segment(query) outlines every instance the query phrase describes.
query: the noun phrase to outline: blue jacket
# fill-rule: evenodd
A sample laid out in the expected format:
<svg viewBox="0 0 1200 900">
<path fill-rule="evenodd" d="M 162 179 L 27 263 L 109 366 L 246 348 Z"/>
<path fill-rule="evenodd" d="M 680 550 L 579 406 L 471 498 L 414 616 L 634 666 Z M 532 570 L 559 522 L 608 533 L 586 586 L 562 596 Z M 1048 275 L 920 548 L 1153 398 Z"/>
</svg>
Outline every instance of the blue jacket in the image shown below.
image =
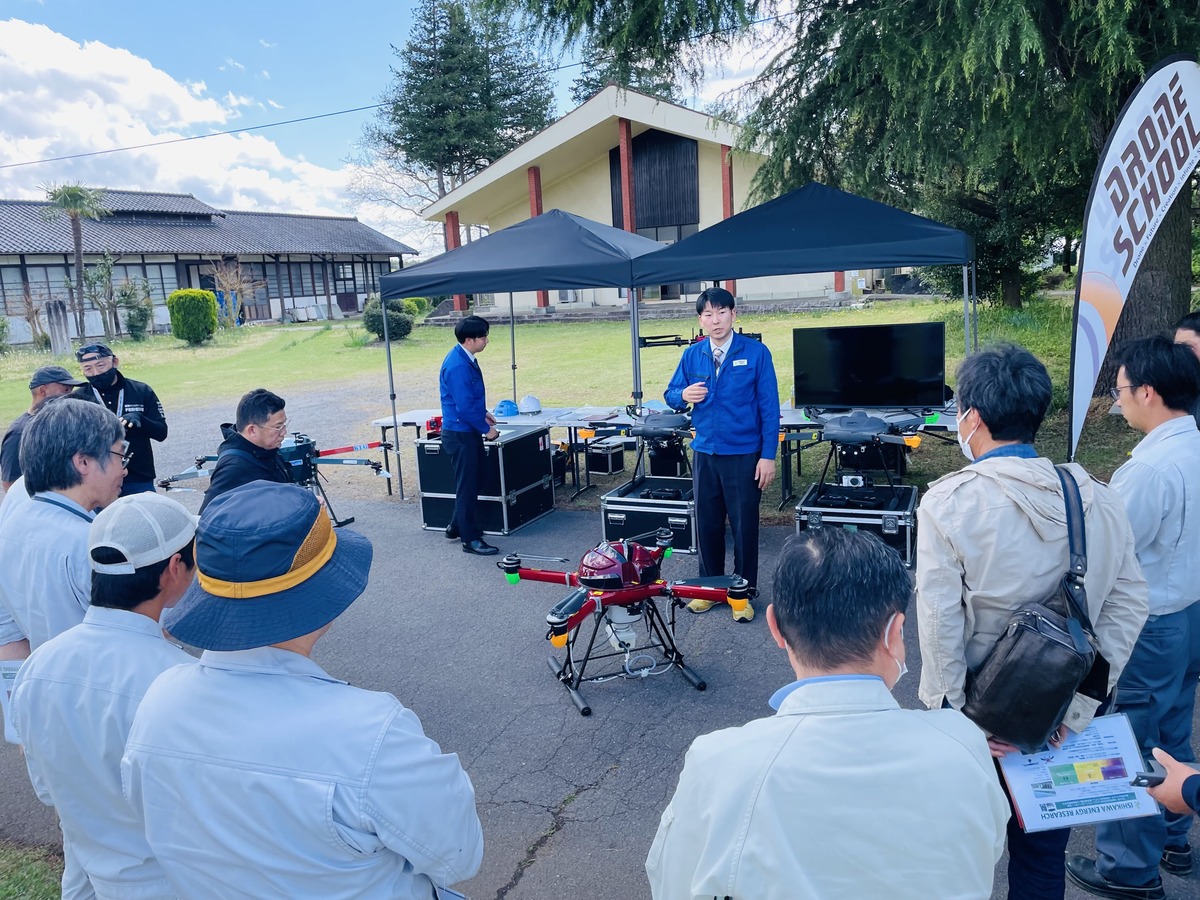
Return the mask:
<svg viewBox="0 0 1200 900">
<path fill-rule="evenodd" d="M 467 432 L 473 432 L 482 435 L 491 430 L 486 418 L 487 411 L 485 389 L 481 371 L 460 343 L 452 348 L 443 361 L 439 377 L 443 430 Z"/>
<path fill-rule="evenodd" d="M 693 407 L 692 422 L 695 432 L 692 448 L 696 452 L 722 455 L 756 453 L 763 459 L 775 459 L 777 453 L 780 410 L 777 380 L 770 352 L 763 343 L 734 332 L 718 379 L 708 339 L 700 341 L 686 349 L 664 395 L 666 403 L 678 411 L 686 406 L 681 393 L 686 387 L 699 381 L 705 382 L 709 389 L 707 398 Z"/>
</svg>

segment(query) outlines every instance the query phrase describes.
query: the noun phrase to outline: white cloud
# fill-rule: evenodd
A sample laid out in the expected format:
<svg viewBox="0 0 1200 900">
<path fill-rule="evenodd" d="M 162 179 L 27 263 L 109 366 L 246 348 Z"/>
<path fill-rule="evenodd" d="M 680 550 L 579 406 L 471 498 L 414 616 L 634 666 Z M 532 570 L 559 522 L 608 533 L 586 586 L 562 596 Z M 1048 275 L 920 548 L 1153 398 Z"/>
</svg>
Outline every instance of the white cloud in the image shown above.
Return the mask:
<svg viewBox="0 0 1200 900">
<path fill-rule="evenodd" d="M 204 82 L 181 82 L 130 52 L 94 41 L 80 44 L 44 26 L 9 19 L 0 23 L 0 165 L 155 143 L 227 129 L 246 106 L 261 105 L 253 99 L 230 92 L 220 98 L 211 96 Z M 358 216 L 363 221 L 404 241 L 409 232 L 420 231 L 415 218 L 382 207 L 358 206 L 347 196 L 346 185 L 354 170 L 349 164 L 330 169 L 284 153 L 270 138 L 256 133 L 246 133 L 0 170 L 0 198 L 43 198 L 42 184 L 77 180 L 96 187 L 191 193 L 210 205 L 234 209 Z M 269 107 L 283 109 L 278 102 L 267 100 Z"/>
<path fill-rule="evenodd" d="M 259 77 L 268 81 L 271 77 L 269 71 L 264 69 L 264 70 L 260 71 L 258 78 Z"/>
<path fill-rule="evenodd" d="M 267 49 L 271 49 L 277 46 L 277 44 L 268 41 L 260 38 L 258 42 L 262 48 Z"/>
<path fill-rule="evenodd" d="M 226 71 L 227 69 L 244 70 L 245 65 L 231 58 L 227 57 L 223 65 L 218 68 L 222 71 Z"/>
<path fill-rule="evenodd" d="M 266 102 L 271 108 L 281 110 L 285 108 L 284 106 L 272 99 L 268 99 Z"/>
</svg>

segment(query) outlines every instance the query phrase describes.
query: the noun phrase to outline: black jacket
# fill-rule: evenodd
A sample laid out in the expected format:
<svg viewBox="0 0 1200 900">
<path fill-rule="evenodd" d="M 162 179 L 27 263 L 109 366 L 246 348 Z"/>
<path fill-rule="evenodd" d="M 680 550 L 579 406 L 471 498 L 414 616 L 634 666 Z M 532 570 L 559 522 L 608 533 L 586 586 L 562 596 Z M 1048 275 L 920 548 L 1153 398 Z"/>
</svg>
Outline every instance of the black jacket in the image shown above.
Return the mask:
<svg viewBox="0 0 1200 900">
<path fill-rule="evenodd" d="M 220 426 L 225 439 L 220 446 L 217 460 L 210 479 L 210 485 L 201 504 L 200 513 L 216 497 L 234 488 L 256 480 L 262 480 L 278 483 L 291 483 L 291 478 L 287 467 L 280 457 L 277 449 L 268 450 L 257 446 L 236 432 L 232 424 L 227 423 Z"/>
<path fill-rule="evenodd" d="M 147 384 L 124 377 L 117 369 L 116 375 L 114 383 L 98 392 L 104 406 L 117 415 L 133 423 L 133 427 L 127 428 L 125 437 L 133 454 L 126 473 L 126 480 L 130 482 L 153 482 L 156 474 L 151 439 L 162 443 L 167 437 L 168 429 L 163 408 L 153 389 Z M 77 389 L 69 396 L 97 402 L 97 392 L 90 384 Z"/>
</svg>

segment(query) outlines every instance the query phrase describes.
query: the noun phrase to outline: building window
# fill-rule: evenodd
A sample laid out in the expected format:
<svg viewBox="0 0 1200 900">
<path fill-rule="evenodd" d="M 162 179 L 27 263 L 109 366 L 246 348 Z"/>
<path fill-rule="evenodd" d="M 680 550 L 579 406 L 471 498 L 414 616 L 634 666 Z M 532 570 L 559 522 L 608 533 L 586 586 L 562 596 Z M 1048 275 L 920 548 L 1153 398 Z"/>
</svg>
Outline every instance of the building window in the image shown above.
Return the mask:
<svg viewBox="0 0 1200 900">
<path fill-rule="evenodd" d="M 9 315 L 19 316 L 24 314 L 23 285 L 19 266 L 5 266 L 0 268 L 0 298 L 4 312 Z"/>
<path fill-rule="evenodd" d="M 68 266 L 27 266 L 27 273 L 31 295 L 36 303 L 42 303 L 52 299 L 57 300 L 69 301 L 70 293 L 69 288 Z"/>
</svg>

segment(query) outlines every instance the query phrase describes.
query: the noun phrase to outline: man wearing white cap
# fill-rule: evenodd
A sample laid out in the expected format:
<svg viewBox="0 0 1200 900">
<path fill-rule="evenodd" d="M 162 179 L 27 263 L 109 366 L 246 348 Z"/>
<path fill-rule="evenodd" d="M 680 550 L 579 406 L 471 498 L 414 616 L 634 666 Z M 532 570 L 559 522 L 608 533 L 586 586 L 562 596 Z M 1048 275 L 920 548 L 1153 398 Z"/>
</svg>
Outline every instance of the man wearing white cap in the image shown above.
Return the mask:
<svg viewBox="0 0 1200 900">
<path fill-rule="evenodd" d="M 193 539 L 198 519 L 173 499 L 154 494 L 140 494 L 118 499 L 99 514 L 89 527 L 88 546 L 92 570 L 91 602 L 83 621 L 37 648 L 19 671 L 12 699 L 14 718 L 24 746 L 29 774 L 40 800 L 58 810 L 64 837 L 64 897 L 131 898 L 150 900 L 175 896 L 146 842 L 143 821 L 122 796 L 120 761 L 137 706 L 153 680 L 164 671 L 181 664 L 194 665 L 195 659 L 165 639 L 159 623 L 161 613 L 181 598 L 193 579 Z"/>
<path fill-rule="evenodd" d="M 197 667 L 178 667 L 163 674 L 148 690 L 130 732 L 122 767 L 125 797 L 144 816 L 148 843 L 181 900 L 246 897 L 430 900 L 477 871 L 484 850 L 473 789 L 455 754 L 445 753 L 424 734 L 418 718 L 391 694 L 358 689 L 330 676 L 310 658 L 314 645 L 366 587 L 372 558 L 371 542 L 353 531 L 334 532 L 328 514 L 311 493 L 297 486 L 255 480 L 214 498 L 201 518 L 196 545 L 198 580 L 165 623 L 174 636 L 205 651 Z"/>
</svg>

